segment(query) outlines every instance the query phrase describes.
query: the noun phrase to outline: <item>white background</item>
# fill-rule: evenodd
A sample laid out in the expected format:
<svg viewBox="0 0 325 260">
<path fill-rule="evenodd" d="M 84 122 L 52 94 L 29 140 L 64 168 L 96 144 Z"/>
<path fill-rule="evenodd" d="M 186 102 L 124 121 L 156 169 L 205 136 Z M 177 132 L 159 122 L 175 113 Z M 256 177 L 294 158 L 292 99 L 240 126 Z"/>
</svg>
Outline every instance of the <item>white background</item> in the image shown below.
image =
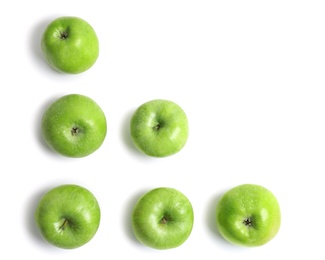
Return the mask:
<svg viewBox="0 0 325 260">
<path fill-rule="evenodd" d="M 1 259 L 18 259 L 21 255 L 35 259 L 130 259 L 184 259 L 188 257 L 211 259 L 269 259 L 324 256 L 325 211 L 324 207 L 325 105 L 324 77 L 325 63 L 325 1 L 278 0 L 268 1 L 167 0 L 69 1 L 65 0 L 47 1 L 4 1 L 0 7 L 1 41 L 1 94 L 0 98 L 1 138 L 0 190 L 1 194 Z M 230 188 L 243 183 L 253 183 L 265 186 L 277 196 L 282 210 L 282 224 L 278 235 L 266 245 L 256 248 L 243 248 L 226 243 L 216 231 L 214 216 L 216 204 L 221 194 Z M 92 191 L 100 203 L 102 214 L 100 227 L 94 238 L 83 247 L 71 251 L 53 247 L 42 239 L 33 220 L 34 211 L 40 197 L 49 189 L 64 183 L 80 184 Z M 72 93 L 88 95 L 101 106 L 107 117 L 109 131 L 101 148 L 88 157 L 79 159 L 66 158 L 54 153 L 46 147 L 40 135 L 40 120 L 46 107 L 59 96 Z M 192 203 L 196 217 L 192 234 L 184 244 L 176 249 L 161 251 L 146 247 L 137 242 L 132 232 L 130 218 L 132 207 L 142 193 L 159 186 L 173 187 L 183 192 Z M 178 103 L 187 113 L 190 125 L 190 134 L 187 145 L 176 155 L 163 159 L 149 158 L 139 153 L 132 145 L 129 134 L 129 122 L 132 112 L 141 104 L 154 98 L 165 98 Z M 55 18 L 63 15 L 78 16 L 88 21 L 96 30 L 100 43 L 100 55 L 95 65 L 85 73 L 77 75 L 58 74 L 47 65 L 40 50 L 40 37 L 46 25 Z"/>
</svg>

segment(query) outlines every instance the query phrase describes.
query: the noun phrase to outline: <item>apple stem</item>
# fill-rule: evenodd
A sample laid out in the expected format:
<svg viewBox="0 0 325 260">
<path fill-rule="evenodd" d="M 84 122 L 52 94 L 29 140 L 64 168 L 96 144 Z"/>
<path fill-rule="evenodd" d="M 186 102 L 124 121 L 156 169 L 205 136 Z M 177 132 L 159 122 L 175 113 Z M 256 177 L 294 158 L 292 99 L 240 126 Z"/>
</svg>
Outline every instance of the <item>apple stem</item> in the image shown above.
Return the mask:
<svg viewBox="0 0 325 260">
<path fill-rule="evenodd" d="M 158 131 L 160 128 L 160 124 L 158 124 L 152 128 L 155 129 L 153 130 Z"/>
<path fill-rule="evenodd" d="M 78 134 L 79 130 L 77 127 L 73 127 L 71 130 L 71 134 L 74 136 Z"/>
<path fill-rule="evenodd" d="M 160 222 L 162 224 L 166 224 L 167 223 L 167 219 L 164 217 L 163 217 Z"/>
<path fill-rule="evenodd" d="M 66 228 L 68 224 L 68 220 L 66 219 L 64 219 L 64 221 L 60 228 L 61 230 L 65 230 L 65 228 Z"/>
<path fill-rule="evenodd" d="M 167 224 L 171 219 L 169 215 L 164 215 L 160 221 L 161 224 Z"/>
<path fill-rule="evenodd" d="M 60 33 L 60 39 L 64 40 L 68 38 L 68 33 L 65 31 L 61 32 Z"/>
<path fill-rule="evenodd" d="M 252 222 L 251 218 L 246 218 L 243 220 L 243 224 L 245 224 L 247 226 L 252 226 Z"/>
</svg>

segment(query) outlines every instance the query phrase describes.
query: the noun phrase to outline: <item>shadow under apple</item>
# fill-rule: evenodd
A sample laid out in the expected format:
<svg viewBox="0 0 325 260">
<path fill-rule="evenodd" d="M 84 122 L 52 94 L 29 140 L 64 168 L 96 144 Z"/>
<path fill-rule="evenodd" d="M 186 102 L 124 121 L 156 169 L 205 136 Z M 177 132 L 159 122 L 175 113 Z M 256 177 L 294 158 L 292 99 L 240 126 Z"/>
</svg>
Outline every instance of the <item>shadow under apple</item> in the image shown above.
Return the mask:
<svg viewBox="0 0 325 260">
<path fill-rule="evenodd" d="M 130 199 L 125 203 L 124 222 L 124 226 L 123 224 L 124 230 L 128 238 L 134 243 L 140 245 L 142 245 L 137 239 L 134 234 L 132 226 L 132 215 L 133 209 L 139 199 L 147 190 L 142 190 L 130 197 Z"/>
<path fill-rule="evenodd" d="M 223 194 L 223 192 L 219 192 L 210 200 L 207 206 L 207 215 L 206 213 L 207 218 L 206 222 L 209 230 L 210 230 L 212 234 L 218 241 L 218 243 L 222 243 L 225 245 L 230 245 L 221 235 L 218 230 L 216 223 L 216 209 L 217 205 Z"/>
<path fill-rule="evenodd" d="M 47 18 L 40 21 L 34 26 L 30 34 L 30 44 L 29 42 L 31 52 L 32 54 L 35 58 L 37 62 L 41 64 L 42 68 L 44 65 L 50 69 L 51 69 L 44 58 L 41 48 L 41 41 L 43 33 L 48 25 L 51 21 L 57 17 L 53 17 L 51 18 Z"/>
<path fill-rule="evenodd" d="M 34 126 L 35 126 L 35 135 L 36 139 L 45 152 L 46 152 L 54 156 L 57 156 L 57 152 L 56 154 L 46 143 L 42 135 L 42 131 L 41 124 L 43 115 L 47 108 L 56 100 L 61 96 L 55 96 L 46 101 L 39 107 L 38 112 L 36 115 Z"/>
<path fill-rule="evenodd" d="M 43 246 L 49 246 L 49 245 L 43 238 L 36 224 L 34 215 L 39 202 L 42 197 L 49 189 L 49 187 L 47 187 L 35 193 L 30 197 L 26 207 L 27 216 L 25 225 L 28 232 L 35 241 Z"/>
<path fill-rule="evenodd" d="M 131 136 L 130 129 L 130 121 L 134 112 L 135 111 L 129 111 L 125 117 L 122 123 L 121 136 L 123 141 L 125 145 L 128 149 L 130 151 L 135 155 L 144 158 L 148 156 L 146 156 L 137 149 L 133 143 Z"/>
</svg>

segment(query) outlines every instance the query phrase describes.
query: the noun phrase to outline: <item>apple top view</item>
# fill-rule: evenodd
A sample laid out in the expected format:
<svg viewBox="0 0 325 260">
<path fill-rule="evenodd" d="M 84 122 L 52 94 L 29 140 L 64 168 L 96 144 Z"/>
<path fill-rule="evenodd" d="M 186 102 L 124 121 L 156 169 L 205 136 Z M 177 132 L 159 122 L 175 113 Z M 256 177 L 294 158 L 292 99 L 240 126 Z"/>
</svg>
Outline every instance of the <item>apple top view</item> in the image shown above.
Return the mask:
<svg viewBox="0 0 325 260">
<path fill-rule="evenodd" d="M 187 197 L 179 191 L 173 188 L 165 187 L 159 187 L 151 190 L 147 192 L 139 199 L 134 207 L 132 217 L 132 224 L 135 236 L 140 242 L 149 247 L 156 249 L 168 249 L 175 248 L 183 244 L 187 240 L 191 233 L 193 227 L 194 217 L 193 209 L 191 204 Z"/>
<path fill-rule="evenodd" d="M 187 141 L 189 133 L 188 119 L 184 111 L 180 106 L 173 102 L 168 100 L 156 99 L 147 102 L 138 107 L 131 118 L 130 127 L 131 136 L 134 144 L 138 150 L 147 155 L 154 157 L 166 157 L 178 153 L 185 145 Z"/>
<path fill-rule="evenodd" d="M 280 208 L 277 200 L 271 192 L 262 186 L 250 184 L 245 184 L 233 188 L 223 195 L 216 206 L 216 227 L 223 238 L 233 244 L 243 246 L 252 247 L 264 245 L 274 238 L 279 231 L 281 219 Z M 104 112 L 96 102 L 87 96 L 78 94 L 69 94 L 57 99 L 46 110 L 43 115 L 41 125 L 43 138 L 48 146 L 54 151 L 64 156 L 76 158 L 88 156 L 97 150 L 103 144 L 107 130 L 107 124 Z M 80 247 L 89 241 L 95 234 L 99 226 L 100 216 L 100 208 L 94 195 L 84 188 L 76 185 L 61 185 L 47 192 L 39 202 L 35 215 L 37 225 L 43 237 L 50 243 L 58 247 L 69 249 Z M 144 245 L 156 249 L 169 249 L 179 247 L 188 239 L 193 229 L 194 213 L 191 203 L 186 196 L 174 188 L 160 187 L 151 190 L 142 195 L 135 204 L 132 213 L 132 226 L 135 237 Z M 186 113 L 179 105 L 172 101 L 164 99 L 153 99 L 140 105 L 133 113 L 129 123 L 129 128 L 132 141 L 135 147 L 142 153 L 152 157 L 161 158 L 173 155 L 181 151 L 187 142 L 189 134 L 189 123 Z M 92 27 L 85 21 L 76 17 L 59 17 L 49 24 L 43 34 L 41 48 L 48 62 L 54 69 L 61 72 L 74 74 L 84 72 L 94 64 L 98 56 L 99 46 L 96 34 Z"/>
<path fill-rule="evenodd" d="M 45 141 L 55 152 L 64 156 L 75 158 L 84 157 L 89 155 L 96 151 L 102 144 L 106 136 L 107 128 L 106 118 L 104 113 L 97 103 L 88 97 L 80 94 L 70 94 L 61 97 L 52 103 L 46 110 L 43 115 L 41 124 L 42 134 Z"/>
<path fill-rule="evenodd" d="M 96 198 L 90 191 L 83 187 L 71 184 L 57 186 L 46 192 L 39 202 L 35 214 L 35 219 L 37 226 L 45 240 L 56 247 L 67 249 L 72 249 L 80 247 L 87 243 L 93 238 L 97 231 L 100 223 L 100 208 Z"/>
<path fill-rule="evenodd" d="M 249 184 L 244 184 L 232 188 L 223 195 L 218 203 L 216 210 L 216 221 L 217 227 L 221 235 L 228 241 L 234 244 L 243 246 L 252 247 L 264 245 L 274 238 L 279 231 L 281 220 L 280 206 L 275 196 L 267 189 L 259 185 Z"/>
<path fill-rule="evenodd" d="M 274 260 L 316 257 L 325 260 L 324 243 L 325 226 L 323 222 L 325 191 L 323 177 L 325 171 L 325 0 L 275 0 L 271 1 L 251 0 L 125 0 L 105 1 L 101 0 L 3 1 L 1 5 L 1 57 L 0 134 L 1 140 L 0 179 L 0 217 L 2 242 L 0 260 L 19 260 L 21 256 L 35 260 L 116 260 L 133 258 L 137 260 Z"/>
<path fill-rule="evenodd" d="M 97 59 L 99 54 L 99 42 L 96 33 L 89 23 L 82 19 L 77 17 L 59 17 L 50 23 L 44 32 L 42 37 L 41 46 L 42 51 L 48 63 L 56 70 L 63 73 L 76 74 L 84 72 L 93 66 Z"/>
</svg>

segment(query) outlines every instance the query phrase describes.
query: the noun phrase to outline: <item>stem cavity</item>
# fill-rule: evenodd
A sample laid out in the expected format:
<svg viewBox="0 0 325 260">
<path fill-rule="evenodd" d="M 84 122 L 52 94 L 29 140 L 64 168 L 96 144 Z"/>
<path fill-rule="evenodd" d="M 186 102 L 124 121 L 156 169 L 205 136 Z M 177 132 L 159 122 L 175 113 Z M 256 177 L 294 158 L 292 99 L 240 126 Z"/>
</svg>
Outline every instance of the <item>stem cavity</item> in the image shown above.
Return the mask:
<svg viewBox="0 0 325 260">
<path fill-rule="evenodd" d="M 159 223 L 164 225 L 171 221 L 172 219 L 169 215 L 165 214 L 167 215 L 164 215 L 160 221 L 161 222 Z"/>
<path fill-rule="evenodd" d="M 158 131 L 160 128 L 161 127 L 160 124 L 155 125 L 153 128 L 155 131 Z"/>
<path fill-rule="evenodd" d="M 63 224 L 58 228 L 63 231 L 64 231 L 68 225 L 69 221 L 66 219 L 65 218 Z"/>
<path fill-rule="evenodd" d="M 73 127 L 71 130 L 71 132 L 72 136 L 76 136 L 79 132 L 79 131 L 78 127 Z"/>
<path fill-rule="evenodd" d="M 245 226 L 250 227 L 252 226 L 252 220 L 249 216 L 248 218 L 244 218 L 243 223 Z"/>
<path fill-rule="evenodd" d="M 167 223 L 167 219 L 164 217 L 163 217 L 160 222 L 162 224 L 166 224 Z"/>
<path fill-rule="evenodd" d="M 58 34 L 59 39 L 64 40 L 66 40 L 69 36 L 69 27 L 67 27 L 67 28 L 61 31 L 60 29 L 59 32 L 59 36 Z"/>
<path fill-rule="evenodd" d="M 64 40 L 67 39 L 68 36 L 67 32 L 61 32 L 60 37 L 60 39 Z"/>
</svg>

